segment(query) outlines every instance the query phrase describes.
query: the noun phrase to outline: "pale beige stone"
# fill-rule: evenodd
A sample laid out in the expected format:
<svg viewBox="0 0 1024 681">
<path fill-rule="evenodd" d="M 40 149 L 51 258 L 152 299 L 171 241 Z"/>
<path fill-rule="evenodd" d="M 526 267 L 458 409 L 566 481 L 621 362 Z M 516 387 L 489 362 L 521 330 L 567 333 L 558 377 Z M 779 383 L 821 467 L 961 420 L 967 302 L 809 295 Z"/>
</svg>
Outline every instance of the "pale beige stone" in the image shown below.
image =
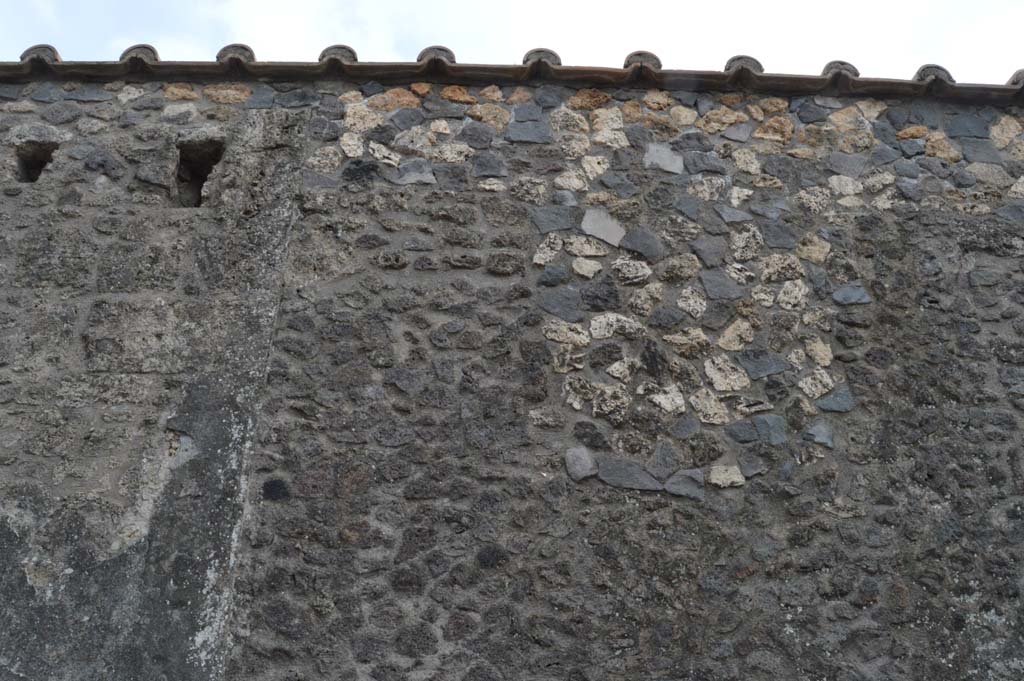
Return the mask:
<svg viewBox="0 0 1024 681">
<path fill-rule="evenodd" d="M 1024 132 L 1020 123 L 1015 117 L 1008 115 L 1004 115 L 990 128 L 990 136 L 994 145 L 1000 149 L 1006 148 L 1012 142 Z"/>
<path fill-rule="evenodd" d="M 730 233 L 730 245 L 734 259 L 741 262 L 752 260 L 759 255 L 764 245 L 763 237 L 759 229 L 753 225 L 749 225 L 737 231 Z"/>
<path fill-rule="evenodd" d="M 702 265 L 696 255 L 692 253 L 687 253 L 679 255 L 671 256 L 662 261 L 659 265 L 660 277 L 663 280 L 672 283 L 678 283 L 685 282 L 693 278 L 702 269 Z"/>
<path fill-rule="evenodd" d="M 795 125 L 789 116 L 780 115 L 771 117 L 766 120 L 754 131 L 753 136 L 756 138 L 774 142 L 784 145 L 788 144 L 792 139 L 795 129 Z"/>
<path fill-rule="evenodd" d="M 730 180 L 719 175 L 710 175 L 694 179 L 687 189 L 687 193 L 692 195 L 705 201 L 711 201 L 718 200 L 722 194 L 730 185 Z"/>
<path fill-rule="evenodd" d="M 732 151 L 732 158 L 738 169 L 752 175 L 759 175 L 761 172 L 761 165 L 755 152 L 748 148 L 740 148 Z"/>
<path fill-rule="evenodd" d="M 587 279 L 591 279 L 602 271 L 602 266 L 599 262 L 581 257 L 577 257 L 572 262 L 572 268 L 575 273 Z"/>
<path fill-rule="evenodd" d="M 803 392 L 812 400 L 820 398 L 829 392 L 834 387 L 835 383 L 829 373 L 822 368 L 818 367 L 809 375 L 798 381 L 798 385 Z"/>
<path fill-rule="evenodd" d="M 565 157 L 570 160 L 579 159 L 583 157 L 590 151 L 591 145 L 590 139 L 586 134 L 580 133 L 561 133 L 557 141 L 560 150 Z"/>
<path fill-rule="evenodd" d="M 371 156 L 385 165 L 393 167 L 397 167 L 401 160 L 401 155 L 390 149 L 384 145 L 374 141 L 370 141 L 368 146 L 369 152 Z"/>
<path fill-rule="evenodd" d="M 855 104 L 866 120 L 871 121 L 876 120 L 880 114 L 884 112 L 887 108 L 886 103 L 878 100 L 861 100 Z"/>
<path fill-rule="evenodd" d="M 813 233 L 802 238 L 798 244 L 796 250 L 796 255 L 801 259 L 820 265 L 825 262 L 831 250 L 831 244 Z"/>
<path fill-rule="evenodd" d="M 501 102 L 504 98 L 502 91 L 497 85 L 491 85 L 482 89 L 479 93 L 479 97 L 486 100 L 496 102 Z"/>
<path fill-rule="evenodd" d="M 720 107 L 710 111 L 698 121 L 695 125 L 709 134 L 717 134 L 734 124 L 745 122 L 750 119 L 746 114 L 724 107 Z"/>
<path fill-rule="evenodd" d="M 665 286 L 660 281 L 647 284 L 635 292 L 631 297 L 628 304 L 631 311 L 636 314 L 645 317 L 650 315 L 656 305 L 661 301 Z"/>
<path fill-rule="evenodd" d="M 561 132 L 575 132 L 586 133 L 590 131 L 590 126 L 584 116 L 563 106 L 551 112 L 550 117 L 550 123 L 553 130 Z"/>
<path fill-rule="evenodd" d="M 669 119 L 674 125 L 680 128 L 685 128 L 693 125 L 696 121 L 698 117 L 698 112 L 694 109 L 681 105 L 670 107 L 669 114 Z"/>
<path fill-rule="evenodd" d="M 632 358 L 625 358 L 615 362 L 608 367 L 605 372 L 623 383 L 629 383 L 638 370 L 642 368 L 642 364 L 638 359 Z"/>
<path fill-rule="evenodd" d="M 681 291 L 677 301 L 677 306 L 685 311 L 696 319 L 701 317 L 705 311 L 707 306 L 706 300 L 702 294 L 692 287 L 687 287 Z"/>
<path fill-rule="evenodd" d="M 549 233 L 540 244 L 534 254 L 532 261 L 535 265 L 543 266 L 553 261 L 557 258 L 563 247 L 564 243 L 562 238 L 556 233 Z"/>
<path fill-rule="evenodd" d="M 784 282 L 780 290 L 776 300 L 780 307 L 787 310 L 796 310 L 803 309 L 806 305 L 810 290 L 802 279 L 797 279 Z"/>
<path fill-rule="evenodd" d="M 1013 186 L 1014 181 L 1001 166 L 995 164 L 981 163 L 972 163 L 967 166 L 966 170 L 974 175 L 980 183 L 1002 188 Z"/>
<path fill-rule="evenodd" d="M 795 255 L 787 253 L 781 254 L 775 253 L 760 260 L 762 282 L 768 283 L 798 278 L 803 275 L 803 268 L 799 260 Z"/>
<path fill-rule="evenodd" d="M 677 384 L 671 384 L 660 392 L 648 395 L 647 399 L 652 403 L 663 411 L 669 414 L 678 414 L 686 412 L 686 399 Z"/>
<path fill-rule="evenodd" d="M 610 166 L 610 162 L 606 157 L 600 156 L 584 156 L 581 162 L 584 171 L 589 179 L 594 179 L 605 173 Z"/>
<path fill-rule="evenodd" d="M 467 144 L 459 142 L 442 144 L 437 146 L 433 155 L 434 159 L 444 163 L 463 163 L 475 153 L 473 149 Z"/>
<path fill-rule="evenodd" d="M 815 337 L 805 341 L 806 354 L 817 364 L 822 367 L 826 367 L 830 366 L 833 360 L 833 353 L 831 347 L 819 337 Z"/>
<path fill-rule="evenodd" d="M 642 337 L 645 333 L 645 326 L 638 321 L 618 313 L 602 313 L 594 317 L 590 323 L 590 334 L 595 339 L 606 339 L 617 335 L 627 338 L 633 339 Z"/>
<path fill-rule="evenodd" d="M 936 157 L 951 163 L 956 163 L 963 159 L 962 154 L 949 140 L 944 133 L 936 131 L 928 135 L 926 139 L 925 152 L 928 156 Z"/>
<path fill-rule="evenodd" d="M 135 100 L 147 93 L 143 88 L 141 88 L 136 86 L 128 85 L 120 89 L 116 97 L 122 103 L 126 103 Z"/>
<path fill-rule="evenodd" d="M 556 347 L 552 355 L 552 360 L 551 365 L 555 373 L 564 374 L 574 371 L 578 371 L 584 368 L 585 364 L 585 353 L 579 352 L 577 348 L 564 344 Z"/>
<path fill-rule="evenodd" d="M 106 122 L 91 118 L 80 118 L 75 124 L 76 129 L 83 135 L 92 135 L 106 130 L 110 127 Z"/>
<path fill-rule="evenodd" d="M 702 328 L 688 328 L 675 333 L 663 336 L 663 340 L 672 346 L 679 355 L 685 358 L 690 359 L 696 358 L 706 353 L 710 349 L 711 343 Z"/>
<path fill-rule="evenodd" d="M 566 402 L 576 411 L 581 411 L 585 403 L 593 399 L 598 393 L 599 387 L 581 376 L 573 374 L 568 375 L 563 383 L 562 392 Z"/>
<path fill-rule="evenodd" d="M 729 202 L 734 207 L 738 207 L 753 195 L 753 190 L 741 187 L 733 186 L 729 192 Z"/>
<path fill-rule="evenodd" d="M 470 94 L 464 86 L 458 85 L 449 85 L 441 89 L 440 96 L 444 99 L 457 103 L 466 104 L 473 104 L 477 103 L 477 98 Z"/>
<path fill-rule="evenodd" d="M 730 420 L 729 412 L 725 406 L 712 391 L 707 388 L 701 388 L 692 395 L 689 399 L 690 404 L 701 423 L 720 425 L 727 424 Z"/>
<path fill-rule="evenodd" d="M 755 302 L 764 307 L 769 308 L 773 306 L 775 302 L 775 294 L 771 287 L 763 285 L 756 285 L 751 291 L 751 297 Z"/>
<path fill-rule="evenodd" d="M 219 104 L 241 104 L 246 102 L 252 95 L 252 90 L 248 86 L 238 83 L 233 84 L 214 84 L 206 86 L 203 90 L 203 95 L 208 99 Z"/>
<path fill-rule="evenodd" d="M 677 102 L 664 90 L 650 90 L 644 95 L 643 102 L 650 110 L 661 111 L 667 109 Z"/>
<path fill-rule="evenodd" d="M 745 479 L 740 469 L 737 465 L 716 465 L 709 467 L 706 480 L 709 485 L 721 488 L 740 487 L 745 485 Z"/>
<path fill-rule="evenodd" d="M 593 237 L 582 235 L 571 235 L 564 238 L 564 247 L 567 253 L 574 256 L 583 257 L 602 257 L 607 256 L 610 252 L 610 248 L 597 239 Z"/>
<path fill-rule="evenodd" d="M 374 95 L 367 100 L 367 106 L 372 109 L 385 112 L 391 112 L 403 108 L 418 108 L 421 103 L 420 98 L 405 88 L 393 88 L 384 92 Z"/>
<path fill-rule="evenodd" d="M 621 282 L 627 285 L 636 285 L 645 282 L 653 273 L 652 269 L 646 262 L 625 256 L 621 256 L 612 263 L 612 269 L 616 274 Z"/>
<path fill-rule="evenodd" d="M 571 108 L 581 110 L 592 110 L 600 108 L 612 100 L 611 96 L 604 91 L 590 88 L 578 90 L 566 103 Z"/>
<path fill-rule="evenodd" d="M 907 140 L 924 138 L 929 135 L 930 130 L 927 126 L 921 125 L 911 125 L 900 130 L 896 136 L 898 140 Z"/>
<path fill-rule="evenodd" d="M 889 186 L 895 183 L 896 177 L 891 173 L 887 171 L 874 172 L 862 182 L 866 190 L 872 193 L 876 193 Z"/>
<path fill-rule="evenodd" d="M 789 107 L 789 100 L 779 97 L 769 97 L 760 100 L 757 105 L 767 114 L 779 114 L 787 111 Z"/>
<path fill-rule="evenodd" d="M 850 196 L 858 194 L 862 192 L 864 188 L 863 184 L 857 179 L 841 175 L 834 175 L 828 178 L 829 186 L 836 195 L 846 196 Z"/>
<path fill-rule="evenodd" d="M 545 338 L 555 342 L 578 347 L 584 347 L 590 344 L 590 337 L 587 331 L 581 324 L 569 323 L 562 320 L 554 319 L 548 321 L 543 327 L 542 332 Z"/>
<path fill-rule="evenodd" d="M 195 101 L 201 98 L 199 93 L 195 92 L 190 84 L 186 83 L 169 83 L 164 86 L 164 95 L 167 100 L 172 101 Z"/>
<path fill-rule="evenodd" d="M 344 154 L 351 158 L 357 158 L 362 156 L 364 151 L 363 142 L 362 138 L 358 134 L 351 132 L 346 132 L 340 138 L 339 145 Z"/>
<path fill-rule="evenodd" d="M 506 100 L 507 103 L 511 105 L 516 105 L 530 102 L 534 98 L 530 90 L 524 87 L 518 86 Z"/>
<path fill-rule="evenodd" d="M 594 143 L 606 146 L 614 149 L 625 148 L 630 146 L 628 139 L 622 130 L 608 129 L 604 129 L 593 134 L 592 139 Z"/>
<path fill-rule="evenodd" d="M 720 355 L 705 360 L 704 365 L 705 373 L 717 391 L 734 391 L 743 389 L 750 386 L 750 379 L 744 370 L 724 355 Z"/>
<path fill-rule="evenodd" d="M 384 123 L 384 116 L 380 112 L 370 109 L 364 102 L 359 102 L 347 105 L 344 121 L 346 127 L 349 131 L 359 133 L 366 132 Z"/>
<path fill-rule="evenodd" d="M 727 327 L 720 336 L 717 342 L 718 347 L 724 350 L 731 351 L 739 351 L 745 348 L 754 338 L 754 330 L 751 324 L 745 319 L 739 318 Z"/>
</svg>

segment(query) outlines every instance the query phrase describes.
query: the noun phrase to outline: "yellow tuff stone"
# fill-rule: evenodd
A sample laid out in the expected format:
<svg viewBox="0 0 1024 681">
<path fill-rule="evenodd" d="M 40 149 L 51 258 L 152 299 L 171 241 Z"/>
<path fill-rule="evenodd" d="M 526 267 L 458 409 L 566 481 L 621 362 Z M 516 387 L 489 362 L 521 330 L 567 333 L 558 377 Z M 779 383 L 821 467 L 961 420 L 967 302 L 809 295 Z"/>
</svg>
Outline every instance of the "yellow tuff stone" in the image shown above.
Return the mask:
<svg viewBox="0 0 1024 681">
<path fill-rule="evenodd" d="M 571 108 L 581 110 L 590 110 L 597 109 L 603 106 L 611 100 L 611 96 L 602 91 L 593 89 L 581 89 L 567 101 L 567 105 Z"/>
<path fill-rule="evenodd" d="M 469 104 L 473 104 L 477 103 L 477 98 L 468 93 L 465 87 L 460 85 L 445 86 L 441 91 L 440 96 L 445 99 L 456 103 Z"/>
<path fill-rule="evenodd" d="M 203 93 L 207 99 L 220 104 L 241 104 L 248 100 L 252 93 L 250 88 L 241 84 L 218 84 L 205 87 Z"/>
<path fill-rule="evenodd" d="M 928 127 L 921 125 L 914 125 L 900 130 L 897 134 L 897 139 L 901 140 L 916 139 L 922 138 L 928 135 L 929 131 Z"/>
<path fill-rule="evenodd" d="M 502 91 L 497 85 L 491 85 L 482 89 L 479 94 L 479 97 L 486 100 L 494 102 L 501 102 L 504 98 Z"/>
<path fill-rule="evenodd" d="M 194 101 L 200 98 L 199 94 L 195 92 L 190 84 L 186 83 L 170 83 L 164 86 L 164 95 L 167 100 L 176 101 Z"/>
<path fill-rule="evenodd" d="M 380 93 L 369 98 L 367 105 L 374 110 L 390 112 L 403 108 L 416 108 L 420 106 L 420 99 L 410 91 L 403 88 L 394 88 L 382 93 Z"/>
</svg>

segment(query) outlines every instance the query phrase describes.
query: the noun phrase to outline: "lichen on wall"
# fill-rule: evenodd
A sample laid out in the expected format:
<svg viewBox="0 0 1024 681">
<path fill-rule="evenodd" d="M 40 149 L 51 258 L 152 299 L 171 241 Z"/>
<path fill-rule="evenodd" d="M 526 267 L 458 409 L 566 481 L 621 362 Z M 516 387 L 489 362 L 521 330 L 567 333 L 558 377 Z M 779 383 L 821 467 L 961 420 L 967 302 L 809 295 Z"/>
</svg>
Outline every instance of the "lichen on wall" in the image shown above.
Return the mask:
<svg viewBox="0 0 1024 681">
<path fill-rule="evenodd" d="M 0 671 L 33 678 L 318 679 L 1011 679 L 1021 667 L 1021 470 L 1017 425 L 1022 385 L 1019 317 L 1024 196 L 1024 140 L 1019 109 L 940 101 L 526 85 L 321 82 L 28 83 L 0 88 L 0 286 L 3 499 L 0 518 L 6 627 L 0 633 Z M 28 632 L 76 619 L 90 623 L 44 640 Z"/>
</svg>

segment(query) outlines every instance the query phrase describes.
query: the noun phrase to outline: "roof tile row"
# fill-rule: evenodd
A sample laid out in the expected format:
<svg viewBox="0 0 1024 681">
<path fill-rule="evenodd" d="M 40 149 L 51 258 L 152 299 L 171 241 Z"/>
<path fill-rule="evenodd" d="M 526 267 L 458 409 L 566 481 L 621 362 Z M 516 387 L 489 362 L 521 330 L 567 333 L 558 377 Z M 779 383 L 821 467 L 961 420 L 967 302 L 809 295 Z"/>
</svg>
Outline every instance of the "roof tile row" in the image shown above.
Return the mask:
<svg viewBox="0 0 1024 681">
<path fill-rule="evenodd" d="M 145 44 L 128 47 L 117 62 L 64 62 L 53 45 L 36 45 L 24 51 L 19 62 L 0 62 L 0 81 L 43 77 L 112 79 L 130 76 L 217 78 L 221 77 L 320 78 L 335 74 L 361 79 L 400 80 L 413 77 L 466 82 L 544 80 L 578 85 L 611 86 L 654 86 L 669 89 L 743 89 L 761 92 L 871 96 L 929 96 L 947 99 L 1024 104 L 1024 69 L 1015 72 L 1006 84 L 957 84 L 948 70 L 932 63 L 921 67 L 911 80 L 862 78 L 854 65 L 843 61 L 828 62 L 819 76 L 767 74 L 759 61 L 743 54 L 729 59 L 723 71 L 664 70 L 660 59 L 651 52 L 639 51 L 627 55 L 622 68 L 563 66 L 558 53 L 542 47 L 526 52 L 521 65 L 492 65 L 458 64 L 452 49 L 436 45 L 422 49 L 415 62 L 359 62 L 355 50 L 345 45 L 333 45 L 322 51 L 317 62 L 259 62 L 249 45 L 229 44 L 218 52 L 213 62 L 161 61 L 155 48 Z"/>
</svg>

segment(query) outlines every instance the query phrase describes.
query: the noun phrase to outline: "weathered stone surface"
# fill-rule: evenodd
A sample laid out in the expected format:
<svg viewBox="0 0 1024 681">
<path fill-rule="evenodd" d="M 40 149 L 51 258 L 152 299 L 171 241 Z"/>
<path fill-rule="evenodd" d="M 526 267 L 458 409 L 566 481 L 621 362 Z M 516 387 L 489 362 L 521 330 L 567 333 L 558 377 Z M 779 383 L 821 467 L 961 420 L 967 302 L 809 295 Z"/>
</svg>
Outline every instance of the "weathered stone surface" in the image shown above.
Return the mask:
<svg viewBox="0 0 1024 681">
<path fill-rule="evenodd" d="M 845 413 L 852 411 L 856 404 L 856 400 L 850 388 L 848 383 L 840 383 L 830 394 L 815 401 L 816 406 L 824 411 Z"/>
<path fill-rule="evenodd" d="M 670 173 L 677 174 L 684 172 L 685 166 L 683 156 L 674 152 L 668 144 L 652 143 L 648 147 L 643 159 L 644 168 L 656 168 Z"/>
<path fill-rule="evenodd" d="M 832 297 L 835 302 L 841 305 L 857 305 L 868 304 L 872 302 L 871 297 L 860 282 L 851 282 L 838 288 L 833 292 Z"/>
<path fill-rule="evenodd" d="M 639 464 L 635 462 L 606 456 L 602 456 L 599 461 L 598 477 L 605 483 L 614 487 L 637 490 L 654 491 L 663 489 L 663 485 Z"/>
<path fill-rule="evenodd" d="M 703 472 L 699 469 L 683 469 L 671 476 L 664 484 L 664 489 L 669 493 L 674 495 L 688 498 L 697 501 L 704 501 L 704 477 Z"/>
<path fill-rule="evenodd" d="M 531 83 L 458 83 L 458 69 L 433 63 L 430 83 L 349 81 L 332 59 L 313 79 L 277 83 L 278 66 L 226 67 L 225 73 L 160 80 L 164 67 L 81 83 L 72 66 L 39 67 L 0 88 L 0 289 L 0 678 L 149 679 L 846 678 L 1010 678 L 1017 665 L 1019 413 L 1024 407 L 1021 285 L 1024 149 L 1018 105 L 921 96 L 860 100 L 841 84 L 835 94 L 770 97 L 740 69 L 729 92 L 650 91 L 646 69 L 632 87 L 578 89 L 548 82 L 542 65 Z"/>
<path fill-rule="evenodd" d="M 743 297 L 744 293 L 743 289 L 721 269 L 714 269 L 712 270 L 703 270 L 700 274 L 700 279 L 708 298 L 712 300 L 734 300 Z"/>
<path fill-rule="evenodd" d="M 555 141 L 549 126 L 542 121 L 518 122 L 514 121 L 508 124 L 506 132 L 506 138 L 511 142 L 515 142 L 537 144 L 545 144 Z"/>
<path fill-rule="evenodd" d="M 530 209 L 531 220 L 541 234 L 545 234 L 555 231 L 570 229 L 574 227 L 580 218 L 580 209 L 570 206 L 544 206 Z"/>
<path fill-rule="evenodd" d="M 618 246 L 626 233 L 621 224 L 604 209 L 600 208 L 588 208 L 583 216 L 581 229 L 584 233 L 614 246 Z"/>
<path fill-rule="evenodd" d="M 719 488 L 738 487 L 745 485 L 745 479 L 739 467 L 735 465 L 716 465 L 709 468 L 706 479 L 708 484 Z"/>
<path fill-rule="evenodd" d="M 587 447 L 574 447 L 566 450 L 565 455 L 565 465 L 568 474 L 573 481 L 578 482 L 587 478 L 597 475 L 598 471 L 598 465 L 594 455 Z"/>
</svg>

